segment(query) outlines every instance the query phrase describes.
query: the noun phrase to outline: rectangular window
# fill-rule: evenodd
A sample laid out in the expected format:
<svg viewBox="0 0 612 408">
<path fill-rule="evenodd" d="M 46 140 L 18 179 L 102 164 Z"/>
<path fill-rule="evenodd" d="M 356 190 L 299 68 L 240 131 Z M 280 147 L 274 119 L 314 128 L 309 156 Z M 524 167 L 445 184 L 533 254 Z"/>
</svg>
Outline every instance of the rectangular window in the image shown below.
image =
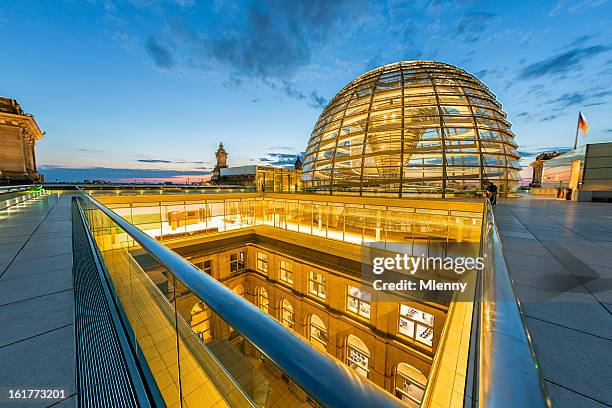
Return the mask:
<svg viewBox="0 0 612 408">
<path fill-rule="evenodd" d="M 230 255 L 230 272 L 234 273 L 245 269 L 246 267 L 246 252 L 244 251 L 239 251 L 239 252 L 231 254 Z"/>
<path fill-rule="evenodd" d="M 347 293 L 347 304 L 346 306 L 347 310 L 364 317 L 369 319 L 371 312 L 371 293 L 367 291 L 361 290 L 359 288 L 349 285 Z"/>
<path fill-rule="evenodd" d="M 311 271 L 309 273 L 309 293 L 324 299 L 326 298 L 326 279 L 323 274 Z"/>
<path fill-rule="evenodd" d="M 212 276 L 212 260 L 205 260 L 198 264 L 197 267 L 207 274 Z"/>
<path fill-rule="evenodd" d="M 432 346 L 434 333 L 434 317 L 433 315 L 403 304 L 400 305 L 399 328 L 399 332 L 402 334 L 428 346 Z"/>
<path fill-rule="evenodd" d="M 263 272 L 263 273 L 267 274 L 268 270 L 268 258 L 267 254 L 261 252 L 257 252 L 257 266 L 256 264 L 257 271 Z"/>
<path fill-rule="evenodd" d="M 291 285 L 293 285 L 293 276 L 292 267 L 291 263 L 281 260 L 280 263 L 280 280 Z"/>
</svg>

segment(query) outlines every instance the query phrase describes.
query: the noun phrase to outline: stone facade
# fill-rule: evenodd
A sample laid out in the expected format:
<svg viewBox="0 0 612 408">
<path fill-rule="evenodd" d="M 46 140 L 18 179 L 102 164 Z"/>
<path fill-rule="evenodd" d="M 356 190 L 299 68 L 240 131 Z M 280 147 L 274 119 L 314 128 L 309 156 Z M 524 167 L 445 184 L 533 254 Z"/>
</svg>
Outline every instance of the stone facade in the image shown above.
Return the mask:
<svg viewBox="0 0 612 408">
<path fill-rule="evenodd" d="M 37 172 L 35 149 L 35 143 L 45 135 L 40 130 L 32 115 L 25 114 L 17 102 L 8 98 L 0 97 L 0 184 L 20 184 L 39 183 L 43 181 L 42 175 Z"/>
<path fill-rule="evenodd" d="M 403 380 L 398 377 L 397 369 L 400 364 L 407 364 L 422 373 L 425 378 L 429 376 L 434 356 L 440 342 L 448 311 L 446 306 L 414 301 L 392 302 L 377 302 L 375 297 L 371 303 L 369 318 L 350 311 L 347 306 L 347 288 L 351 285 L 361 288 L 359 277 L 352 277 L 327 267 L 303 260 L 298 257 L 256 244 L 247 244 L 231 248 L 224 248 L 213 254 L 192 255 L 189 259 L 194 265 L 207 270 L 212 276 L 286 326 L 283 304 L 291 304 L 292 331 L 304 338 L 318 349 L 348 365 L 348 339 L 354 336 L 366 346 L 368 355 L 367 378 L 394 395 L 398 395 L 396 387 L 402 387 Z M 399 328 L 400 304 L 405 304 L 434 316 L 432 345 L 428 346 L 401 334 Z M 177 308 L 188 323 L 198 299 L 191 295 L 177 300 Z M 216 338 L 227 334 L 227 326 L 215 315 L 211 315 L 209 338 L 214 344 Z M 313 316 L 318 317 L 326 329 L 326 341 L 324 345 L 312 337 Z M 325 279 L 325 297 L 313 293 L 310 285 L 312 271 Z M 244 269 L 232 271 L 232 254 L 238 260 L 240 252 L 244 253 Z M 290 268 L 292 275 L 292 283 L 283 279 L 281 268 Z M 262 288 L 267 298 L 265 308 L 262 304 Z"/>
</svg>

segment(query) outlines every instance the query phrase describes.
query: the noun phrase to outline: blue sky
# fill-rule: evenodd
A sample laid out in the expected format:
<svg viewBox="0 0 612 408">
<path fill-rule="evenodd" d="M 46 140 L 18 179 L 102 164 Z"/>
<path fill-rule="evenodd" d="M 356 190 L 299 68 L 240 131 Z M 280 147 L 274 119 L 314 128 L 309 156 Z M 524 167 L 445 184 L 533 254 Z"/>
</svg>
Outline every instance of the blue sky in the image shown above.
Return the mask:
<svg viewBox="0 0 612 408">
<path fill-rule="evenodd" d="M 37 146 L 37 161 L 49 181 L 91 178 L 123 179 L 189 177 L 193 180 L 205 177 L 212 168 L 215 148 L 221 140 L 229 153 L 229 165 L 286 164 L 304 149 L 311 130 L 324 104 L 349 81 L 371 68 L 400 60 L 431 59 L 457 65 L 478 76 L 497 96 L 507 112 L 525 160 L 541 150 L 565 148 L 573 144 L 578 110 L 583 111 L 591 127 L 586 142 L 612 140 L 612 24 L 612 2 L 603 0 L 545 1 L 475 1 L 417 0 L 379 2 L 310 0 L 300 3 L 284 0 L 259 1 L 133 0 L 61 0 L 53 1 L 5 0 L 0 5 L 0 33 L 4 57 L 0 67 L 0 95 L 16 98 L 28 112 L 33 113 L 47 135 Z"/>
</svg>

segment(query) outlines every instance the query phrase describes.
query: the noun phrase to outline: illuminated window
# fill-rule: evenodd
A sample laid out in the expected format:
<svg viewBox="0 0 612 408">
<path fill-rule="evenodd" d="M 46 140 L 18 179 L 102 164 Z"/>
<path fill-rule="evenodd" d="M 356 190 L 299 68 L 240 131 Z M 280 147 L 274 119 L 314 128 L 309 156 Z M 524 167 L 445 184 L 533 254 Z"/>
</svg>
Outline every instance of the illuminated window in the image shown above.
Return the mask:
<svg viewBox="0 0 612 408">
<path fill-rule="evenodd" d="M 367 291 L 361 290 L 356 287 L 350 285 L 348 286 L 347 301 L 347 310 L 359 315 L 365 317 L 369 319 L 371 312 L 371 293 Z"/>
<path fill-rule="evenodd" d="M 400 305 L 399 328 L 399 332 L 402 334 L 428 346 L 432 346 L 434 334 L 434 316 L 430 314 L 406 305 L 402 304 Z"/>
<path fill-rule="evenodd" d="M 421 405 L 425 391 L 427 380 L 423 373 L 411 365 L 404 363 L 400 363 L 397 367 L 395 379 L 395 394 L 400 399 L 409 407 L 414 408 L 419 408 Z"/>
<path fill-rule="evenodd" d="M 355 336 L 349 335 L 347 339 L 346 354 L 346 361 L 347 365 L 356 371 L 360 375 L 366 378 L 369 376 L 369 368 L 370 354 L 369 350 L 363 341 Z"/>
<path fill-rule="evenodd" d="M 280 262 L 280 266 L 279 270 L 280 274 L 280 280 L 287 283 L 291 285 L 293 285 L 293 276 L 292 267 L 291 263 L 281 260 Z"/>
<path fill-rule="evenodd" d="M 230 272 L 234 273 L 245 269 L 246 267 L 246 252 L 244 251 L 238 251 L 240 252 L 230 254 Z"/>
<path fill-rule="evenodd" d="M 309 293 L 313 294 L 323 299 L 327 298 L 326 297 L 326 279 L 323 274 L 312 271 L 309 272 Z"/>
<path fill-rule="evenodd" d="M 205 260 L 198 264 L 197 267 L 207 274 L 212 276 L 212 260 Z"/>
<path fill-rule="evenodd" d="M 190 322 L 192 329 L 201 340 L 205 342 L 212 339 L 211 328 L 211 318 L 212 314 L 210 309 L 208 307 L 204 302 L 197 302 L 193 307 L 190 313 L 191 315 L 191 320 Z"/>
<path fill-rule="evenodd" d="M 321 351 L 326 351 L 327 344 L 328 340 L 327 330 L 325 325 L 321 318 L 314 314 L 312 314 L 310 318 L 309 335 L 309 339 L 312 345 L 317 349 Z"/>
<path fill-rule="evenodd" d="M 263 287 L 260 287 L 257 294 L 257 304 L 260 309 L 264 312 L 267 313 L 269 312 L 269 301 L 268 294 L 267 290 Z"/>
<path fill-rule="evenodd" d="M 281 321 L 282 325 L 288 328 L 293 330 L 295 325 L 294 318 L 294 313 L 293 308 L 291 304 L 287 299 L 283 299 L 281 303 Z"/>
<path fill-rule="evenodd" d="M 268 270 L 268 258 L 267 254 L 261 252 L 257 252 L 257 266 L 256 264 L 257 271 L 263 272 L 263 273 L 267 274 Z"/>
</svg>

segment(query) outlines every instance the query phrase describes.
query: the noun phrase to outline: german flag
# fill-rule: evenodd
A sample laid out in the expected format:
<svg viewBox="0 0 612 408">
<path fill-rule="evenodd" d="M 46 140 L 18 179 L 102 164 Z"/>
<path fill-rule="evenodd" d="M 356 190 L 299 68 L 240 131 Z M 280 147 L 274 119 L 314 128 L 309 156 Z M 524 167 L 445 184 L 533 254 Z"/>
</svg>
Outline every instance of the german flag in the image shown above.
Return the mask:
<svg viewBox="0 0 612 408">
<path fill-rule="evenodd" d="M 579 112 L 578 125 L 579 128 L 582 132 L 585 136 L 589 129 L 589 126 L 581 112 Z"/>
</svg>

